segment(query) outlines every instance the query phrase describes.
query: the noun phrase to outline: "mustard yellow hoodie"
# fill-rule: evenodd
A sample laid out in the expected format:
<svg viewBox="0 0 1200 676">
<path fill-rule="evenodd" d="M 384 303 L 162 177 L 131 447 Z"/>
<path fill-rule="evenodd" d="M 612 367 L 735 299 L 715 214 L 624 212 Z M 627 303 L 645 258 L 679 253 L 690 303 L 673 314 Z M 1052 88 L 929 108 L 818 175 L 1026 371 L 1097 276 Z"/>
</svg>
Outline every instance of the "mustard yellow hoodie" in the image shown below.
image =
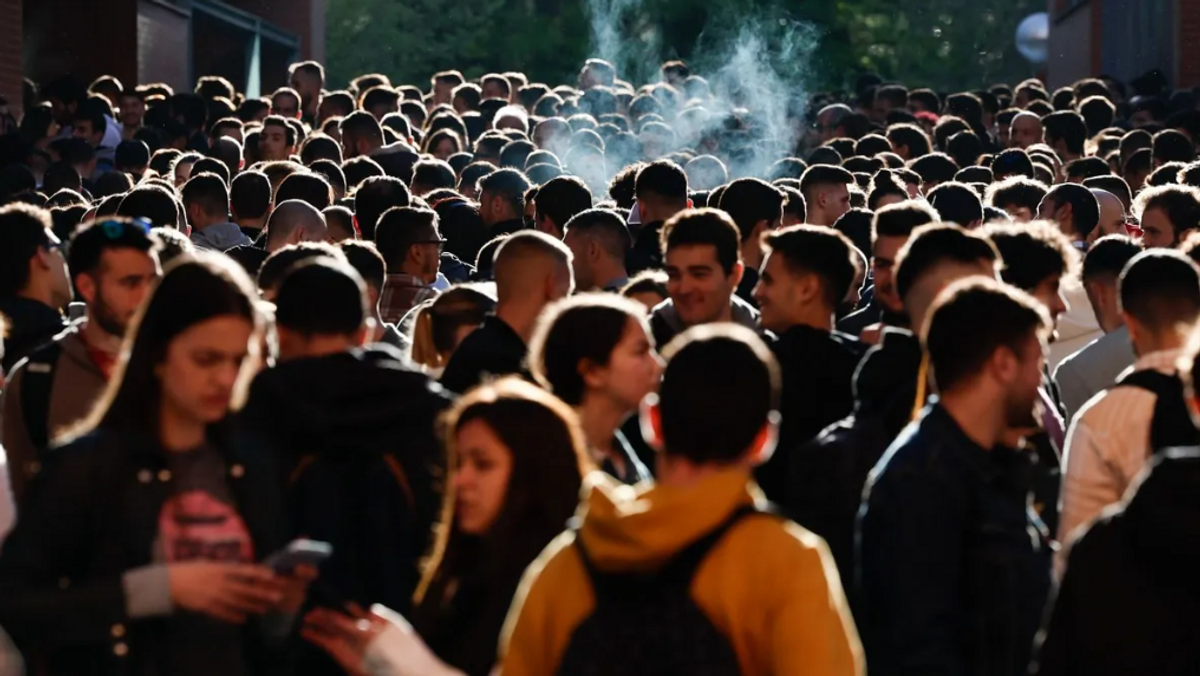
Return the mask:
<svg viewBox="0 0 1200 676">
<path fill-rule="evenodd" d="M 696 572 L 691 591 L 694 602 L 730 641 L 745 676 L 850 676 L 864 673 L 862 649 L 832 557 L 823 541 L 798 525 L 772 515 L 752 515 L 740 521 L 718 541 Z M 756 502 L 762 508 L 764 498 L 745 470 L 726 468 L 686 487 L 624 486 L 598 471 L 588 477 L 589 494 L 580 535 L 597 568 L 607 572 L 655 570 L 677 552 L 722 523 L 739 506 Z M 556 539 L 528 569 L 509 615 L 501 651 L 502 676 L 550 676 L 556 672 L 563 653 L 576 627 L 593 612 L 595 600 L 587 574 L 573 542 L 575 534 L 568 532 Z"/>
</svg>

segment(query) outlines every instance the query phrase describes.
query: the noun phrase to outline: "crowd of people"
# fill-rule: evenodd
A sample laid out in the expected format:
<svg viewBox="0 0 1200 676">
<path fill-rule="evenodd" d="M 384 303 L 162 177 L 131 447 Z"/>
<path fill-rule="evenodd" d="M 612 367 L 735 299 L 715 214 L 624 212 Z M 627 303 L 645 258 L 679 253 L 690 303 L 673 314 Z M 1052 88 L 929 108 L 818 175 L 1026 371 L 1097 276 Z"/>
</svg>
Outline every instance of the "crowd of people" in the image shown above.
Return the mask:
<svg viewBox="0 0 1200 676">
<path fill-rule="evenodd" d="M 1193 674 L 1199 669 L 1200 591 L 1190 567 L 1200 552 L 1200 403 L 1193 382 L 1200 345 L 1200 91 L 1170 90 L 1162 76 L 1087 79 L 1052 91 L 1037 79 L 968 92 L 934 92 L 863 75 L 850 92 L 816 94 L 792 111 L 786 135 L 737 98 L 722 98 L 681 60 L 663 64 L 659 80 L 636 87 L 594 58 L 570 85 L 531 84 L 522 74 L 437 73 L 424 90 L 371 73 L 332 91 L 319 63 L 297 63 L 271 97 L 246 97 L 222 77 L 202 76 L 192 91 L 66 76 L 26 89 L 23 108 L 0 128 L 0 313 L 4 327 L 0 510 L 0 673 L 206 675 L 548 676 L 552 674 Z"/>
</svg>

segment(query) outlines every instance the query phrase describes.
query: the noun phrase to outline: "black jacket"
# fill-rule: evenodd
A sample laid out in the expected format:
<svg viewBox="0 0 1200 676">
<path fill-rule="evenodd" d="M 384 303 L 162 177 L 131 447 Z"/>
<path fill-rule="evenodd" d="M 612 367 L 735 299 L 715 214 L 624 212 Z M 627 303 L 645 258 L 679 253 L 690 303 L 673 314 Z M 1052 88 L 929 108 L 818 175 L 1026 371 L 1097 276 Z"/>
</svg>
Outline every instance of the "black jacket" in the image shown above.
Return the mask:
<svg viewBox="0 0 1200 676">
<path fill-rule="evenodd" d="M 121 578 L 126 571 L 151 564 L 161 511 L 172 490 L 165 453 L 155 440 L 128 434 L 101 431 L 81 438 L 51 453 L 22 503 L 20 517 L 0 556 L 0 622 L 25 654 L 46 657 L 46 674 L 165 676 L 159 666 L 166 644 L 163 638 L 173 617 L 130 620 Z M 286 522 L 276 480 L 277 474 L 266 455 L 235 443 L 218 446 L 228 467 L 227 481 L 239 514 L 245 523 L 258 556 L 264 557 L 285 545 Z M 252 622 L 243 632 L 246 656 L 255 672 L 279 673 L 279 654 L 265 647 Z"/>
<path fill-rule="evenodd" d="M 782 506 L 791 504 L 790 469 L 794 463 L 803 461 L 798 456 L 799 447 L 817 436 L 823 429 L 850 414 L 853 408 L 852 378 L 862 354 L 861 343 L 847 336 L 806 326 L 793 326 L 769 344 L 781 367 L 783 384 L 780 410 L 782 421 L 775 455 L 756 471 L 757 480 L 770 500 Z"/>
<path fill-rule="evenodd" d="M 425 551 L 440 505 L 441 449 L 435 433 L 435 418 L 451 403 L 448 395 L 426 375 L 406 365 L 398 353 L 382 344 L 368 348 L 329 356 L 290 361 L 263 372 L 254 380 L 248 401 L 241 415 L 245 432 L 255 443 L 272 452 L 283 472 L 290 518 L 296 534 L 333 544 L 333 556 L 323 564 L 317 588 L 326 603 L 354 600 L 365 607 L 379 602 L 405 613 L 419 578 L 418 564 Z"/>
<path fill-rule="evenodd" d="M 6 373 L 10 372 L 16 363 L 66 328 L 66 324 L 61 314 L 52 308 L 37 301 L 21 297 L 13 297 L 0 300 L 0 314 L 7 318 L 7 333 L 3 341 L 4 346 L 3 369 Z"/>
<path fill-rule="evenodd" d="M 974 674 L 1013 676 L 1025 673 L 1050 582 L 1050 534 L 1028 508 L 1027 456 L 1001 448 L 985 449 L 974 443 L 935 399 L 888 449 L 869 479 L 858 524 L 855 620 L 862 636 L 869 669 L 873 674 L 928 676 Z"/>
<path fill-rule="evenodd" d="M 626 258 L 626 268 L 631 277 L 643 271 L 660 269 L 664 266 L 660 240 L 660 234 L 664 221 L 655 221 L 641 225 L 634 235 L 634 243 Z"/>
<path fill-rule="evenodd" d="M 872 298 L 869 303 L 860 309 L 846 316 L 839 320 L 836 327 L 838 331 L 857 337 L 861 335 L 864 329 L 873 324 L 880 322 L 882 317 L 881 306 L 876 299 Z"/>
<path fill-rule="evenodd" d="M 495 223 L 487 229 L 489 238 L 493 239 L 502 235 L 508 235 L 516 233 L 523 230 L 529 229 L 523 218 L 517 218 Z"/>
<path fill-rule="evenodd" d="M 500 376 L 525 373 L 525 361 L 528 349 L 523 339 L 505 322 L 494 315 L 486 317 L 482 326 L 467 336 L 454 352 L 440 380 L 443 387 L 455 393 L 464 393 L 481 382 L 487 376 Z"/>
<path fill-rule="evenodd" d="M 1194 570 L 1200 558 L 1200 448 L 1170 449 L 1158 456 L 1127 503 L 1098 520 L 1071 548 L 1066 571 L 1056 594 L 1033 673 L 1045 676 L 1084 674 L 1095 676 L 1138 674 L 1200 674 L 1200 579 Z"/>
</svg>

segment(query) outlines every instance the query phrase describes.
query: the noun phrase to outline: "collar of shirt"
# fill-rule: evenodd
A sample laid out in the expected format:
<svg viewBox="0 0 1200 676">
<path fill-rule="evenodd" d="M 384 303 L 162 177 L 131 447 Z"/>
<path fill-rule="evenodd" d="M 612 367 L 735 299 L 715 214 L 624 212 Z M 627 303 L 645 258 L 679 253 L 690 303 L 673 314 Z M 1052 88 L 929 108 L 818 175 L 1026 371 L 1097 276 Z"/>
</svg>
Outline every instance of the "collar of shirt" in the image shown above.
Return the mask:
<svg viewBox="0 0 1200 676">
<path fill-rule="evenodd" d="M 191 234 L 190 239 L 197 247 L 221 251 L 223 252 L 234 247 L 252 243 L 237 224 L 230 222 L 224 222 L 210 225 L 202 229 L 194 229 Z"/>
<path fill-rule="evenodd" d="M 385 284 L 390 286 L 405 287 L 424 287 L 429 286 L 420 277 L 403 273 L 396 273 L 387 275 Z"/>
</svg>

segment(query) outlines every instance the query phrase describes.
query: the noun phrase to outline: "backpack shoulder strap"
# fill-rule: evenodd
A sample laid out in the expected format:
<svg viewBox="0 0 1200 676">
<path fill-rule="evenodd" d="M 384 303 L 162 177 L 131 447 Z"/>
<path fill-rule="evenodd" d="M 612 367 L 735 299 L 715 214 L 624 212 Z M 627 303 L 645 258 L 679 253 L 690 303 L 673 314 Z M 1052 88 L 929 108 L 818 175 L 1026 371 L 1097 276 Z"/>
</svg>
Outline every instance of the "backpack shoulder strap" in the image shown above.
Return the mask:
<svg viewBox="0 0 1200 676">
<path fill-rule="evenodd" d="M 1177 376 L 1170 374 L 1165 374 L 1153 369 L 1143 369 L 1128 374 L 1117 382 L 1115 386 L 1127 386 L 1136 387 L 1159 395 L 1172 392 L 1174 382 L 1178 381 Z"/>
<path fill-rule="evenodd" d="M 1184 400 L 1183 383 L 1176 374 L 1165 374 L 1153 369 L 1132 372 L 1118 382 L 1118 386 L 1128 386 L 1137 387 L 1153 393 L 1157 396 L 1152 420 L 1150 422 L 1150 454 L 1165 448 L 1194 445 L 1200 442 L 1200 435 L 1193 423 Z"/>
<path fill-rule="evenodd" d="M 744 518 L 750 515 L 762 513 L 772 513 L 776 510 L 773 506 L 764 511 L 760 510 L 752 504 L 746 504 L 738 507 L 719 525 L 688 545 L 674 556 L 663 569 L 662 573 L 674 579 L 690 582 L 694 576 L 696 571 L 711 550 L 723 536 Z"/>
<path fill-rule="evenodd" d="M 54 377 L 62 350 L 60 341 L 55 340 L 44 345 L 28 357 L 22 378 L 21 402 L 26 430 L 33 446 L 39 454 L 46 451 L 49 443 L 49 416 L 50 401 Z"/>
</svg>

